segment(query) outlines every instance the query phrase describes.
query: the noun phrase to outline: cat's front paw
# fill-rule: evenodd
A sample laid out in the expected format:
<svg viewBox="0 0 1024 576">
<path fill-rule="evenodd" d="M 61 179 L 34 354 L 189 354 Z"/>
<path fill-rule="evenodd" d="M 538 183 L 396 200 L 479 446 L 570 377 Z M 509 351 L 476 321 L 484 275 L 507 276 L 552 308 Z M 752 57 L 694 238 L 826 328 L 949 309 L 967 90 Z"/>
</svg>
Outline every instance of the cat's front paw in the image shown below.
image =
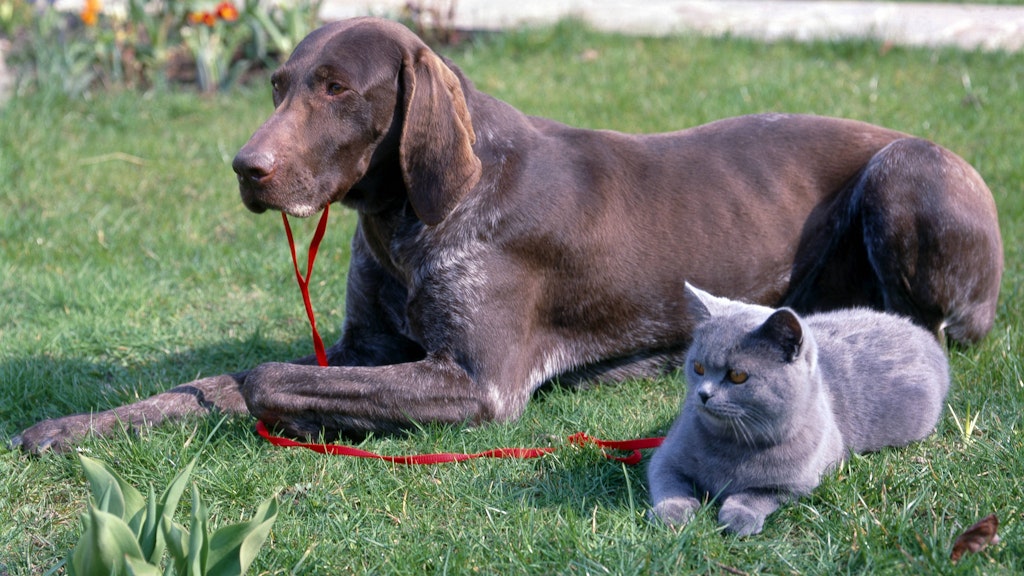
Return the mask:
<svg viewBox="0 0 1024 576">
<path fill-rule="evenodd" d="M 689 522 L 693 517 L 700 504 L 696 499 L 683 497 L 674 497 L 662 500 L 654 505 L 654 506 L 648 513 L 648 520 L 652 522 L 660 521 L 666 525 L 677 528 L 683 526 Z"/>
<path fill-rule="evenodd" d="M 724 526 L 726 532 L 732 533 L 741 536 L 748 536 L 762 532 L 765 517 L 764 515 L 759 515 L 751 510 L 741 506 L 729 506 L 727 502 L 721 509 L 718 516 L 719 523 Z"/>
</svg>

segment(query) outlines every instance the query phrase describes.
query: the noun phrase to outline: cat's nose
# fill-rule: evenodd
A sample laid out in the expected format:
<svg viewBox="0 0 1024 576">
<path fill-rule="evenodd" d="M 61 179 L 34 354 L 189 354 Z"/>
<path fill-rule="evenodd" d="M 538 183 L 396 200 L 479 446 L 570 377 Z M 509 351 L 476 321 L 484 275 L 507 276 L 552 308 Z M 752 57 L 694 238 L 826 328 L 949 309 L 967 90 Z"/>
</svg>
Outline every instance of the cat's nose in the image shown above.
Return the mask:
<svg viewBox="0 0 1024 576">
<path fill-rule="evenodd" d="M 698 395 L 702 403 L 702 404 L 706 404 L 709 399 L 711 398 L 712 394 L 705 390 L 699 390 Z"/>
</svg>

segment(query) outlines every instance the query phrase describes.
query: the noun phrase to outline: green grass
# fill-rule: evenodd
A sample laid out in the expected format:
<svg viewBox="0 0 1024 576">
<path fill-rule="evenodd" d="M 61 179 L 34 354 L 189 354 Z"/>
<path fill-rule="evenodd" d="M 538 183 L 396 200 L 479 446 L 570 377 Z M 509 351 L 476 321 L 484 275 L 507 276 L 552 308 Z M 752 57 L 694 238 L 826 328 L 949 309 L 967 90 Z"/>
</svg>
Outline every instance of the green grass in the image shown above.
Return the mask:
<svg viewBox="0 0 1024 576">
<path fill-rule="evenodd" d="M 930 137 L 964 156 L 987 178 L 999 204 L 1007 265 L 997 326 L 977 347 L 951 351 L 954 385 L 936 435 L 914 446 L 855 458 L 826 479 L 814 495 L 775 513 L 759 536 L 743 539 L 719 535 L 711 511 L 679 534 L 645 523 L 645 470 L 604 460 L 595 449 L 568 448 L 534 461 L 475 461 L 457 465 L 406 467 L 273 448 L 254 435 L 250 418 L 230 418 L 205 448 L 202 441 L 219 420 L 211 418 L 158 428 L 142 437 L 87 441 L 82 450 L 109 463 L 135 484 L 165 486 L 180 466 L 199 454 L 195 477 L 217 525 L 248 517 L 265 496 L 282 492 L 282 512 L 256 565 L 265 573 L 716 573 L 1018 573 L 1024 569 L 1023 510 L 1024 300 L 1021 293 L 1024 208 L 1024 56 L 880 48 L 870 43 L 797 45 L 688 38 L 643 39 L 593 34 L 570 24 L 548 29 L 497 36 L 448 52 L 480 87 L 529 112 L 584 126 L 633 131 L 670 130 L 744 112 L 791 111 L 853 117 Z M 240 204 L 229 164 L 234 153 L 271 110 L 266 88 L 212 98 L 186 94 L 104 94 L 91 101 L 70 102 L 47 93 L 11 101 L 0 118 L 0 441 L 42 418 L 111 407 L 193 378 L 305 354 L 312 349 L 279 218 L 249 214 Z M 390 454 L 540 445 L 580 430 L 608 439 L 657 434 L 668 429 L 684 387 L 677 377 L 573 393 L 557 390 L 536 397 L 519 423 L 472 430 L 429 428 L 408 438 L 370 439 L 363 447 Z M 0 448 L 0 575 L 41 574 L 66 554 L 77 538 L 86 489 L 76 457 L 33 458 Z M 321 251 L 312 294 L 327 341 L 338 335 L 353 213 L 338 210 Z M 952 565 L 946 560 L 955 534 L 991 511 L 1000 515 L 1003 543 Z M 312 221 L 296 230 L 308 240 Z M 972 435 L 960 430 L 977 416 Z"/>
</svg>

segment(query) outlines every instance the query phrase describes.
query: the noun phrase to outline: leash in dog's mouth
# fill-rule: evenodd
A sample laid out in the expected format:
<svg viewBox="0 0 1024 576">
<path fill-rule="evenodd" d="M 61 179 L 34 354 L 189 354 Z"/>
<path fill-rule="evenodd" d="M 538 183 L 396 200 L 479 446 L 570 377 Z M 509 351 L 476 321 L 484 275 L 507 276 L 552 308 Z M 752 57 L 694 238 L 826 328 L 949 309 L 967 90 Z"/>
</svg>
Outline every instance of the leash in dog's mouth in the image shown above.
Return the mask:
<svg viewBox="0 0 1024 576">
<path fill-rule="evenodd" d="M 323 343 L 317 329 L 314 311 L 312 307 L 309 291 L 309 282 L 319 246 L 325 234 L 329 213 L 329 204 L 324 207 L 308 251 L 306 275 L 302 275 L 299 268 L 294 241 L 287 214 L 281 213 L 296 277 L 302 296 L 307 315 L 311 328 L 314 347 L 318 364 L 325 367 L 329 364 Z"/>
</svg>

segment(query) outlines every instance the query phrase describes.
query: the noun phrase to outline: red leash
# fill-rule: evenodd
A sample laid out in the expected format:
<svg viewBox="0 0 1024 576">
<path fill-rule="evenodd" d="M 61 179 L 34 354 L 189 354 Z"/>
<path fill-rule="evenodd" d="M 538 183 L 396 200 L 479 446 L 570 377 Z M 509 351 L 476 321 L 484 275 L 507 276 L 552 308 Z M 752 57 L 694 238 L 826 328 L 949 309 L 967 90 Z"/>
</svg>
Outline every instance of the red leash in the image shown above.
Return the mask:
<svg viewBox="0 0 1024 576">
<path fill-rule="evenodd" d="M 256 421 L 256 431 L 274 446 L 306 448 L 322 454 L 376 459 L 398 464 L 413 465 L 424 465 L 457 462 L 481 458 L 511 458 L 528 459 L 535 458 L 554 452 L 557 447 L 523 448 L 499 448 L 471 454 L 463 453 L 443 453 L 397 456 L 382 455 L 339 444 L 307 443 L 272 435 L 262 421 Z M 307 267 L 305 277 L 300 273 L 294 242 L 287 215 L 281 212 L 296 276 L 311 327 L 317 361 L 320 366 L 328 366 L 328 361 L 323 343 L 317 329 L 309 292 L 309 283 L 318 249 L 326 231 L 329 209 L 329 205 L 324 208 L 309 248 Z M 579 446 L 593 444 L 600 448 L 631 452 L 626 456 L 613 456 L 605 453 L 605 457 L 630 465 L 638 464 L 642 457 L 640 450 L 659 447 L 664 438 L 659 437 L 620 441 L 608 441 L 592 438 L 581 431 L 566 438 L 568 444 Z"/>
<path fill-rule="evenodd" d="M 383 460 L 391 463 L 409 465 L 425 465 L 458 462 L 482 458 L 506 458 L 529 459 L 535 458 L 555 452 L 558 447 L 518 448 L 498 448 L 476 453 L 442 453 L 396 456 L 382 455 L 339 444 L 307 443 L 272 435 L 263 422 L 257 420 L 256 429 L 259 434 L 275 446 L 305 448 L 322 454 Z M 642 459 L 641 449 L 654 448 L 661 445 L 663 438 L 646 438 L 622 441 L 606 441 L 590 437 L 581 431 L 566 438 L 568 444 L 582 447 L 590 443 L 604 449 L 630 451 L 628 456 L 615 456 L 606 453 L 605 457 L 630 465 L 638 464 Z"/>
<path fill-rule="evenodd" d="M 316 326 L 315 317 L 309 294 L 309 282 L 319 246 L 325 234 L 329 211 L 329 203 L 324 208 L 309 248 L 306 276 L 301 275 L 298 265 L 295 246 L 287 215 L 283 212 L 281 213 L 286 233 L 298 285 L 299 285 L 309 322 L 311 326 L 314 346 L 318 364 L 324 367 L 328 366 L 328 361 L 323 343 Z"/>
</svg>

